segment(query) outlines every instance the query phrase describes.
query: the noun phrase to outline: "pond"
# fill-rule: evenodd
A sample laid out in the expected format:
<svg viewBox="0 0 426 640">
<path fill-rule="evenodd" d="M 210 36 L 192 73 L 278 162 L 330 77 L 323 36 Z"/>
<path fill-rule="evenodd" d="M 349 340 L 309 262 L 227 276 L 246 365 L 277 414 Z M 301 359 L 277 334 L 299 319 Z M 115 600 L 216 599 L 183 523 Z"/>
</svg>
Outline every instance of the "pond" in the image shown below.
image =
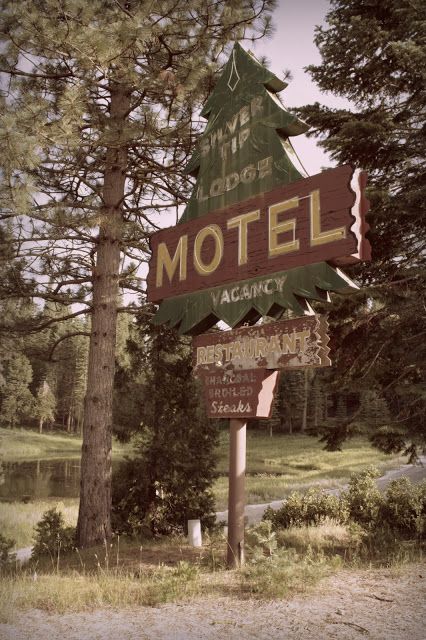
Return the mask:
<svg viewBox="0 0 426 640">
<path fill-rule="evenodd" d="M 80 469 L 80 458 L 68 458 L 66 459 L 47 459 L 12 462 L 2 462 L 0 468 L 0 500 L 9 500 L 42 499 L 51 497 L 66 498 L 79 497 Z M 120 460 L 116 460 L 112 463 L 114 468 L 119 465 Z"/>
</svg>

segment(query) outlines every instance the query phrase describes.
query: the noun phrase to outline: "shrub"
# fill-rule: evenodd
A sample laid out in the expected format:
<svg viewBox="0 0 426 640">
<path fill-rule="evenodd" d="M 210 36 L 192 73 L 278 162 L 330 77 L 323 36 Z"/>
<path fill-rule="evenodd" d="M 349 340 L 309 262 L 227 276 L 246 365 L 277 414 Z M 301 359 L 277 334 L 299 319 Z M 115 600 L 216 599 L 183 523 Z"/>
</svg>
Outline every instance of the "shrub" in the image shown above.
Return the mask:
<svg viewBox="0 0 426 640">
<path fill-rule="evenodd" d="M 46 511 L 35 527 L 35 531 L 34 544 L 32 554 L 32 558 L 36 558 L 48 554 L 53 558 L 58 557 L 61 552 L 66 552 L 72 550 L 75 546 L 75 528 L 65 526 L 62 514 L 55 507 Z"/>
<path fill-rule="evenodd" d="M 255 560 L 263 556 L 272 556 L 277 549 L 277 541 L 276 532 L 273 530 L 271 521 L 266 520 L 256 524 L 252 527 L 250 527 L 246 533 L 245 540 L 247 546 L 252 552 L 254 561 Z"/>
<path fill-rule="evenodd" d="M 309 490 L 306 494 L 301 494 L 295 493 L 291 494 L 281 508 L 275 511 L 270 508 L 266 509 L 263 519 L 271 521 L 274 529 L 285 528 L 293 526 L 299 526 L 318 525 L 327 520 L 332 520 L 336 522 L 344 524 L 348 518 L 348 514 L 345 502 L 336 496 L 324 493 L 314 488 Z"/>
<path fill-rule="evenodd" d="M 1 567 L 9 562 L 14 558 L 14 554 L 10 553 L 15 543 L 15 541 L 11 539 L 7 538 L 2 534 L 0 532 L 0 567 Z"/>
<path fill-rule="evenodd" d="M 370 530 L 376 528 L 379 520 L 380 513 L 383 503 L 383 497 L 376 484 L 375 479 L 380 475 L 377 469 L 372 467 L 359 473 L 353 474 L 350 480 L 348 491 L 342 494 L 341 499 L 345 504 L 351 520 L 359 524 L 366 529 Z"/>
<path fill-rule="evenodd" d="M 332 573 L 342 565 L 339 557 L 335 556 L 327 558 L 324 554 L 308 550 L 301 556 L 293 549 L 278 550 L 272 557 L 265 557 L 260 561 L 253 563 L 247 563 L 241 570 L 239 575 L 241 582 L 240 587 L 242 592 L 251 596 L 256 596 L 264 600 L 282 598 L 297 592 L 306 592 L 312 586 L 316 584 L 319 580 Z"/>
<path fill-rule="evenodd" d="M 424 486 L 420 485 L 413 485 L 408 478 L 402 477 L 389 483 L 380 511 L 380 524 L 387 526 L 393 532 L 404 538 L 412 538 L 423 534 L 425 517 L 424 512 L 424 501 L 426 493 Z"/>
<path fill-rule="evenodd" d="M 112 521 L 115 532 L 132 536 L 149 537 L 153 535 L 166 535 L 186 533 L 187 520 L 200 518 L 203 529 L 209 528 L 215 524 L 214 505 L 214 499 L 207 480 L 203 482 L 201 476 L 192 483 L 190 479 L 176 473 L 177 479 L 173 475 L 170 480 L 166 476 L 162 486 L 152 481 L 149 466 L 141 456 L 122 462 L 113 479 L 113 500 Z"/>
</svg>

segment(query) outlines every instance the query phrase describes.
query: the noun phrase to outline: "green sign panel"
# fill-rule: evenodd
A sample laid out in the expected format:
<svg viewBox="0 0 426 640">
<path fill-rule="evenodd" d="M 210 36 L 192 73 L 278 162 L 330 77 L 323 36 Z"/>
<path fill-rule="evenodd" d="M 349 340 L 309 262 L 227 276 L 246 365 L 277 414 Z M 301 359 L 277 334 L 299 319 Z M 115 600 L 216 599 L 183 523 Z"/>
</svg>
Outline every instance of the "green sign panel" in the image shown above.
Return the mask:
<svg viewBox="0 0 426 640">
<path fill-rule="evenodd" d="M 208 124 L 188 165 L 187 172 L 197 178 L 194 191 L 180 222 L 186 221 L 202 216 L 208 212 L 240 202 L 260 193 L 269 191 L 278 185 L 287 184 L 306 176 L 297 167 L 298 162 L 288 138 L 306 132 L 309 127 L 285 109 L 275 94 L 288 86 L 258 62 L 252 54 L 248 53 L 237 43 L 214 89 L 202 111 L 202 116 L 208 118 Z"/>
<path fill-rule="evenodd" d="M 286 308 L 302 316 L 307 310 L 306 300 L 327 300 L 327 292 L 336 291 L 346 293 L 354 286 L 344 274 L 324 262 L 235 283 L 229 286 L 217 287 L 191 294 L 168 299 L 163 301 L 154 319 L 157 324 L 165 323 L 178 329 L 181 334 L 199 334 L 216 324 L 218 320 L 222 320 L 232 328 L 249 319 L 254 321 L 263 316 L 279 317 Z"/>
</svg>

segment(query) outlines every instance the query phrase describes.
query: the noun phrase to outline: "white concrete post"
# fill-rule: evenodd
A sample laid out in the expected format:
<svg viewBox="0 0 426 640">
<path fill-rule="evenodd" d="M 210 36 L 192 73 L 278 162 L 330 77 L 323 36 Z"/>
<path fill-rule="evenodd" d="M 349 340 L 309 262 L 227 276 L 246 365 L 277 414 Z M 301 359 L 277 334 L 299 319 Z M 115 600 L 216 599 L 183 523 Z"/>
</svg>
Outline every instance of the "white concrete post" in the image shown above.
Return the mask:
<svg viewBox="0 0 426 640">
<path fill-rule="evenodd" d="M 196 547 L 201 547 L 202 545 L 201 524 L 199 519 L 194 519 L 192 520 L 188 520 L 188 541 L 191 546 Z"/>
</svg>

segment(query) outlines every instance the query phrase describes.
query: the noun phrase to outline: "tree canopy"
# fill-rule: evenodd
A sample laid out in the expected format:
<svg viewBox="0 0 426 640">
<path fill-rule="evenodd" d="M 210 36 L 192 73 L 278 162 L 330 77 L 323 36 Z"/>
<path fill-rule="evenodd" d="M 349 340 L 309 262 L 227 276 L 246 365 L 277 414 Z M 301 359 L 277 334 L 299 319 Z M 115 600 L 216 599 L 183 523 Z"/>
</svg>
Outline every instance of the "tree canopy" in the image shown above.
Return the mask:
<svg viewBox="0 0 426 640">
<path fill-rule="evenodd" d="M 426 236 L 425 203 L 426 194 L 425 165 L 425 65 L 426 6 L 418 0 L 372 2 L 365 0 L 332 0 L 325 25 L 317 28 L 315 40 L 322 57 L 322 63 L 307 68 L 320 89 L 350 99 L 351 108 L 335 109 L 316 104 L 299 108 L 299 114 L 313 126 L 312 135 L 320 136 L 320 143 L 338 163 L 350 163 L 368 171 L 368 194 L 371 204 L 369 215 L 370 233 L 373 254 L 371 262 L 352 268 L 349 274 L 359 279 L 363 288 L 353 302 L 337 305 L 331 317 L 334 327 L 332 343 L 337 369 L 338 384 L 357 385 L 358 389 L 378 389 L 388 401 L 393 416 L 374 433 L 373 441 L 386 450 L 405 450 L 415 456 L 419 446 L 424 444 L 426 434 L 425 351 Z M 329 442 L 336 444 L 350 432 L 344 423 L 341 429 L 328 434 Z"/>
<path fill-rule="evenodd" d="M 78 538 L 82 546 L 110 537 L 112 397 L 117 316 L 120 290 L 144 293 L 144 284 L 137 267 L 145 261 L 149 232 L 158 225 L 158 215 L 186 200 L 190 183 L 182 171 L 198 130 L 198 111 L 212 85 L 225 48 L 237 39 L 260 37 L 269 31 L 272 0 L 216 0 L 212 2 L 172 0 L 153 2 L 102 0 L 29 1 L 1 0 L 0 24 L 2 89 L 0 119 L 3 167 L 1 186 L 2 220 L 12 223 L 15 257 L 23 260 L 30 296 L 62 304 L 67 319 L 87 312 L 91 314 L 89 358 L 83 432 L 82 473 Z M 36 323 L 22 325 L 23 330 L 47 326 L 62 319 L 38 317 Z M 20 298 L 22 292 L 12 287 L 8 296 Z"/>
</svg>

